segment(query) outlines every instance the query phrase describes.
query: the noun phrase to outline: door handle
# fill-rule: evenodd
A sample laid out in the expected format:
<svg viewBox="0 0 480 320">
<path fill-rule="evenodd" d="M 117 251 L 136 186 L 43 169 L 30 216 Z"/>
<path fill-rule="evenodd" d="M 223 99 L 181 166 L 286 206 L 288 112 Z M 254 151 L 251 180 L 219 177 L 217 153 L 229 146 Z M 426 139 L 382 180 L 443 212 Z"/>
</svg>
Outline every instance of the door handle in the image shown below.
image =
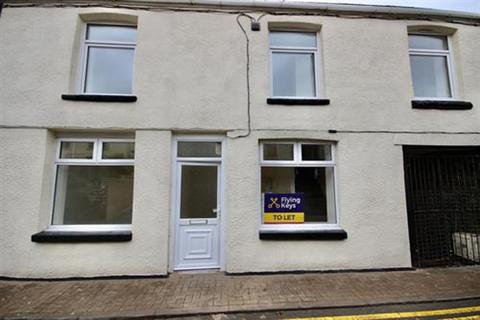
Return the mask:
<svg viewBox="0 0 480 320">
<path fill-rule="evenodd" d="M 211 212 L 216 213 L 217 217 L 218 220 L 220 217 L 221 210 L 218 208 L 216 208 L 211 210 L 213 211 Z"/>
</svg>

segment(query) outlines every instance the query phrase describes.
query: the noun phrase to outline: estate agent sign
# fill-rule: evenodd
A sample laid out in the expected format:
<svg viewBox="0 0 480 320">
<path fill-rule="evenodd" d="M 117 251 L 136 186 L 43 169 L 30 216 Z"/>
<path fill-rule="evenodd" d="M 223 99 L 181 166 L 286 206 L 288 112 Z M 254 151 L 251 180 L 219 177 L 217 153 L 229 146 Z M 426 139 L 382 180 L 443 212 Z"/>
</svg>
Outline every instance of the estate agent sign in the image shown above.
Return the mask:
<svg viewBox="0 0 480 320">
<path fill-rule="evenodd" d="M 264 224 L 274 224 L 279 223 L 283 224 L 298 223 L 304 223 L 304 193 L 264 193 Z"/>
</svg>

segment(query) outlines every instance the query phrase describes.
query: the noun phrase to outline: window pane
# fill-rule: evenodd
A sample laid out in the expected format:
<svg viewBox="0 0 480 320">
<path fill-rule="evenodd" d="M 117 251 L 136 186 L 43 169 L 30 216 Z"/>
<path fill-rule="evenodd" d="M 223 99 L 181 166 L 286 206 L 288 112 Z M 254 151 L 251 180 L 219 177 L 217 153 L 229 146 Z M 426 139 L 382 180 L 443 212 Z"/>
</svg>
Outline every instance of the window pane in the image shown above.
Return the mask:
<svg viewBox="0 0 480 320">
<path fill-rule="evenodd" d="M 294 160 L 294 153 L 293 155 L 294 145 L 292 144 L 264 144 L 263 147 L 263 160 Z"/>
<path fill-rule="evenodd" d="M 181 190 L 181 204 L 180 215 L 181 219 L 210 218 L 215 218 L 217 213 L 213 210 L 217 208 L 217 166 L 198 166 L 182 165 Z"/>
<path fill-rule="evenodd" d="M 302 144 L 301 148 L 302 150 L 302 160 L 313 161 L 319 161 L 332 160 L 331 153 L 331 146 L 329 145 L 311 144 Z"/>
<path fill-rule="evenodd" d="M 434 56 L 410 55 L 411 68 L 414 91 L 416 97 L 451 97 L 451 90 L 449 82 L 447 63 L 446 57 L 442 56 Z"/>
<path fill-rule="evenodd" d="M 88 58 L 86 76 L 85 93 L 91 93 L 130 94 L 132 91 L 132 77 L 134 53 L 134 49 L 89 47 L 88 52 Z"/>
<path fill-rule="evenodd" d="M 334 172 L 332 167 L 261 167 L 261 187 L 262 193 L 270 192 L 279 193 L 291 193 L 300 192 L 304 193 L 304 212 L 305 222 L 323 222 L 336 223 L 335 210 L 334 179 Z"/>
<path fill-rule="evenodd" d="M 447 37 L 443 36 L 425 35 L 409 35 L 409 47 L 412 49 L 425 49 L 444 50 L 448 50 L 448 46 Z"/>
<path fill-rule="evenodd" d="M 314 53 L 282 53 L 274 52 L 272 56 L 273 82 L 273 95 L 276 96 L 303 97 L 314 97 L 315 95 L 314 57 Z"/>
<path fill-rule="evenodd" d="M 60 148 L 60 159 L 93 159 L 93 152 L 94 142 L 72 142 L 62 141 Z"/>
<path fill-rule="evenodd" d="M 135 146 L 134 142 L 104 142 L 102 149 L 102 159 L 134 159 L 134 146 Z"/>
<path fill-rule="evenodd" d="M 179 141 L 178 144 L 177 157 L 203 157 L 208 158 L 212 157 L 216 158 L 221 157 L 221 142 L 195 142 Z"/>
<path fill-rule="evenodd" d="M 133 166 L 58 166 L 56 182 L 53 221 L 52 223 L 56 225 L 85 224 L 130 224 L 132 219 L 133 181 L 133 174 L 134 170 Z"/>
<path fill-rule="evenodd" d="M 316 33 L 287 32 L 270 32 L 269 38 L 270 40 L 270 46 L 287 47 L 309 47 L 316 48 Z"/>
<path fill-rule="evenodd" d="M 136 43 L 136 27 L 107 26 L 109 25 L 88 25 L 87 32 L 87 40 L 99 41 L 116 42 L 123 42 Z"/>
</svg>

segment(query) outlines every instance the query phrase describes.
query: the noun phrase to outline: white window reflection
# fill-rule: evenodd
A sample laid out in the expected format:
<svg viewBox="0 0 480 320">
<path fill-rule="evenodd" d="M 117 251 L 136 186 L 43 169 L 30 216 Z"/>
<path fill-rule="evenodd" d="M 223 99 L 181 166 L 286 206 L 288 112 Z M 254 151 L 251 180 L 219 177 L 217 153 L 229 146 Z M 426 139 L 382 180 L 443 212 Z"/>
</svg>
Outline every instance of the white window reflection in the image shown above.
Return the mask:
<svg viewBox="0 0 480 320">
<path fill-rule="evenodd" d="M 452 73 L 450 50 L 448 44 L 448 37 L 440 35 L 409 34 L 409 43 L 410 63 L 414 93 L 416 98 L 453 98 Z"/>
<path fill-rule="evenodd" d="M 271 31 L 269 37 L 271 60 L 272 95 L 275 97 L 283 97 L 312 98 L 317 97 L 317 82 L 316 67 L 318 50 L 317 45 L 317 34 L 313 32 L 301 32 Z"/>
<path fill-rule="evenodd" d="M 84 75 L 83 92 L 91 94 L 132 94 L 132 87 L 134 58 L 136 35 L 136 27 L 120 26 L 98 25 L 88 25 L 85 43 L 85 53 L 86 57 L 84 71 Z"/>
</svg>

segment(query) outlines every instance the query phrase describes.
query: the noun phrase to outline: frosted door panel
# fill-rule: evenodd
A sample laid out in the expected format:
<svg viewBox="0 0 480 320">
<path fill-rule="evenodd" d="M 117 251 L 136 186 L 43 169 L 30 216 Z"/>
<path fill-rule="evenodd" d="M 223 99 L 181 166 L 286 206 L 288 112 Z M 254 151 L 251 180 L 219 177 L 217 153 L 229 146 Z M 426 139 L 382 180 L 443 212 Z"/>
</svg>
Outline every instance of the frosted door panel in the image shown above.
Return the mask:
<svg viewBox="0 0 480 320">
<path fill-rule="evenodd" d="M 217 166 L 196 166 L 182 165 L 181 190 L 181 198 L 180 219 L 199 219 L 216 218 L 216 212 L 213 210 L 217 208 L 217 181 L 218 177 L 217 172 Z"/>
</svg>

